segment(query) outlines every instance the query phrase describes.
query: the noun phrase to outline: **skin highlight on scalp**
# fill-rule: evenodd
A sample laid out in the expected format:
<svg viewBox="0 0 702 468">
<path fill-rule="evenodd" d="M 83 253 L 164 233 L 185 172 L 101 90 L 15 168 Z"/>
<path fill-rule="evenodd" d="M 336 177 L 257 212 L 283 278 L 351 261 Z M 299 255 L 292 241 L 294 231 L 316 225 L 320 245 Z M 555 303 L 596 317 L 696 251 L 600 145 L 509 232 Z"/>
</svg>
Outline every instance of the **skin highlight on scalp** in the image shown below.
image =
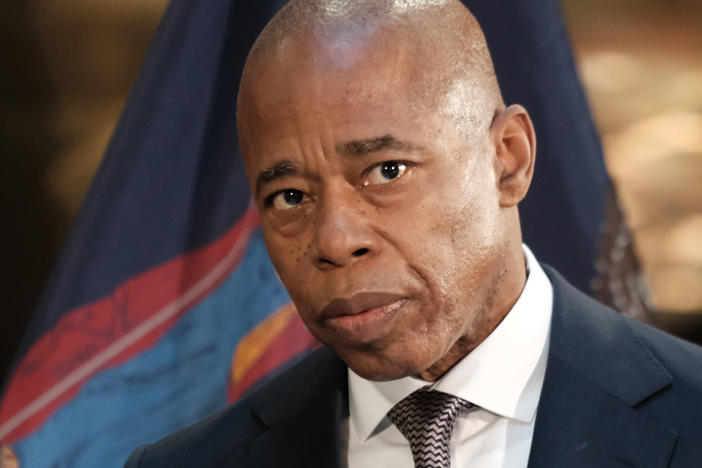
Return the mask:
<svg viewBox="0 0 702 468">
<path fill-rule="evenodd" d="M 416 74 L 423 74 L 424 70 L 432 70 L 429 83 L 424 76 L 413 81 L 416 89 L 408 89 L 408 94 L 419 101 L 427 101 L 433 106 L 438 106 L 443 114 L 455 122 L 457 126 L 473 144 L 487 132 L 495 114 L 505 108 L 485 37 L 479 24 L 470 11 L 458 0 L 292 0 L 271 20 L 258 37 L 249 54 L 241 81 L 238 104 L 238 121 L 240 126 L 245 125 L 246 91 L 259 77 L 261 71 L 284 59 L 302 44 L 307 44 L 313 56 L 322 56 L 326 50 L 337 61 L 325 62 L 326 67 L 349 65 L 345 62 L 353 49 L 362 54 L 364 49 L 373 46 L 380 36 L 390 36 L 392 41 L 408 44 L 422 70 Z M 395 46 L 381 41 L 387 48 Z M 246 133 L 241 127 L 239 134 Z"/>
</svg>

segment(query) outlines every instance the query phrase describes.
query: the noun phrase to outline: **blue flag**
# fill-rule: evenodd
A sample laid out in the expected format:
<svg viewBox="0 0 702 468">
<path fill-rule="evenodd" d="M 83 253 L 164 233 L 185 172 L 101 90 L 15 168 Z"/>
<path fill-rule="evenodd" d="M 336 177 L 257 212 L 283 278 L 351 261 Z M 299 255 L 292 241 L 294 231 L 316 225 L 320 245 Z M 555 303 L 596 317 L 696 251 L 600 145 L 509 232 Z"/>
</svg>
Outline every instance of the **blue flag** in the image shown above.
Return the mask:
<svg viewBox="0 0 702 468">
<path fill-rule="evenodd" d="M 270 372 L 316 346 L 294 311 L 268 260 L 237 146 L 235 111 L 237 85 L 246 56 L 258 33 L 284 2 L 262 0 L 257 2 L 173 0 L 164 16 L 144 66 L 22 346 L 3 395 L 0 411 L 0 438 L 5 456 L 16 459 L 20 467 L 119 467 L 135 446 L 156 440 L 239 398 L 244 392 Z M 555 266 L 584 290 L 591 279 L 607 181 L 600 148 L 573 64 L 562 21 L 552 0 L 467 1 L 484 27 L 507 102 L 523 103 L 534 117 L 539 145 L 536 179 L 522 210 L 525 238 L 539 258 Z"/>
</svg>

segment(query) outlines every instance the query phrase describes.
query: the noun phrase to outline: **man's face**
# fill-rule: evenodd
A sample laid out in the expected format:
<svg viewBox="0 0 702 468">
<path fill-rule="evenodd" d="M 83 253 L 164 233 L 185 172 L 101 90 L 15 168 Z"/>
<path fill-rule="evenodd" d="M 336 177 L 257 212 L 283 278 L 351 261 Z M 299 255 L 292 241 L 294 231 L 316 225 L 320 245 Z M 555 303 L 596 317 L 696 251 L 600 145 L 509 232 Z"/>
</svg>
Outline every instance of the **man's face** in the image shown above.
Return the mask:
<svg viewBox="0 0 702 468">
<path fill-rule="evenodd" d="M 241 138 L 247 170 L 260 212 L 263 232 L 272 262 L 307 327 L 317 339 L 333 348 L 357 374 L 375 381 L 419 374 L 447 354 L 458 342 L 470 348 L 478 343 L 477 330 L 483 328 L 494 292 L 503 272 L 503 242 L 494 153 L 487 130 L 473 138 L 460 131 L 444 111 L 442 95 L 423 88 L 435 85 L 422 75 L 424 68 L 386 57 L 380 47 L 344 61 L 332 56 L 306 62 L 300 53 L 261 73 L 255 85 L 249 89 L 240 117 L 246 120 Z M 404 56 L 399 50 L 392 57 Z"/>
</svg>

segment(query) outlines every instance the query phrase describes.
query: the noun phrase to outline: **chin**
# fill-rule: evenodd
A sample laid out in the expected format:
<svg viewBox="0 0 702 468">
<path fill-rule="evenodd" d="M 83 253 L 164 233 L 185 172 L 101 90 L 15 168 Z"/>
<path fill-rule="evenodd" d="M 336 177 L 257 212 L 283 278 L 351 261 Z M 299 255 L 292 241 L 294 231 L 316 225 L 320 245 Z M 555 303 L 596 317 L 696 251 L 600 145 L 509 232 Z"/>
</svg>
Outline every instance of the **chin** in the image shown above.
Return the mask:
<svg viewBox="0 0 702 468">
<path fill-rule="evenodd" d="M 389 381 L 399 379 L 406 376 L 401 373 L 386 369 L 371 368 L 361 367 L 355 367 L 349 366 L 355 373 L 367 380 L 374 381 Z"/>
<path fill-rule="evenodd" d="M 395 380 L 409 376 L 415 376 L 424 370 L 428 367 L 413 361 L 406 355 L 400 359 L 370 352 L 346 351 L 337 350 L 337 353 L 350 369 L 365 379 L 373 381 L 386 381 Z"/>
</svg>

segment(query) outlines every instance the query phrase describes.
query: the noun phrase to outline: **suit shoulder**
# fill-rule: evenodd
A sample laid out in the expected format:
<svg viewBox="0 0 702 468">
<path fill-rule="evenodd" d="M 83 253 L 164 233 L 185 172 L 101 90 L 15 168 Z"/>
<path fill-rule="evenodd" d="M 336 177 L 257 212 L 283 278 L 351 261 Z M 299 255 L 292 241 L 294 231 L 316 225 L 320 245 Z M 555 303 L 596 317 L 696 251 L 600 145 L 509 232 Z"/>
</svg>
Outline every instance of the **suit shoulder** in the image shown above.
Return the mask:
<svg viewBox="0 0 702 468">
<path fill-rule="evenodd" d="M 625 322 L 634 335 L 651 354 L 671 375 L 677 384 L 683 384 L 697 390 L 698 395 L 702 395 L 702 347 L 681 339 L 635 319 L 623 317 Z"/>
<path fill-rule="evenodd" d="M 124 468 L 146 468 L 167 466 L 175 468 L 196 466 L 200 467 L 221 466 L 226 459 L 246 448 L 251 440 L 259 436 L 267 430 L 267 424 L 257 416 L 254 407 L 265 410 L 270 406 L 281 406 L 270 409 L 274 413 L 286 409 L 282 406 L 294 407 L 298 401 L 308 395 L 309 383 L 322 367 L 335 359 L 333 353 L 325 347 L 312 353 L 256 387 L 238 402 L 214 413 L 202 420 L 170 435 L 154 443 L 139 447 L 129 456 Z"/>
<path fill-rule="evenodd" d="M 169 466 L 175 468 L 197 466 L 205 467 L 212 466 L 220 466 L 224 460 L 257 433 L 264 429 L 262 424 L 254 418 L 250 410 L 250 401 L 242 400 L 241 402 L 227 407 L 192 425 L 178 431 L 152 444 L 145 445 L 138 448 L 132 453 L 125 464 L 125 468 L 141 468 Z"/>
<path fill-rule="evenodd" d="M 671 376 L 671 385 L 639 404 L 639 410 L 673 430 L 678 435 L 675 450 L 670 466 L 675 467 L 697 466 L 702 455 L 699 443 L 702 432 L 699 422 L 702 418 L 702 348 L 673 336 L 655 328 L 630 318 L 623 319 L 634 335 L 651 354 L 651 360 L 659 364 Z"/>
<path fill-rule="evenodd" d="M 664 391 L 654 396 L 664 401 L 671 397 L 697 399 L 689 403 L 702 407 L 697 401 L 702 390 L 702 376 L 699 371 L 702 367 L 702 348 L 682 340 L 637 320 L 624 316 L 578 291 L 552 269 L 544 267 L 554 287 L 554 314 L 552 320 L 551 349 L 562 360 L 616 397 L 632 405 L 636 405 L 651 396 L 651 392 Z"/>
</svg>

